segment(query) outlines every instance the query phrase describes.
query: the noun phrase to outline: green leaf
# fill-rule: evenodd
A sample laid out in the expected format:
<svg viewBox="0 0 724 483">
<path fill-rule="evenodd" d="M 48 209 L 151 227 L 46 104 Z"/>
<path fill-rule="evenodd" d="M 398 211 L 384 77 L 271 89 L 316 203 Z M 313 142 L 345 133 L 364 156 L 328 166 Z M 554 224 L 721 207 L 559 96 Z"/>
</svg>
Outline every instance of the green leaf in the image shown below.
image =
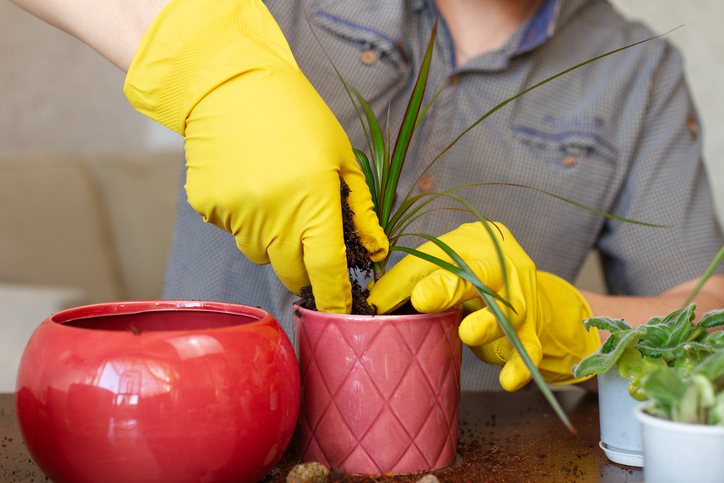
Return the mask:
<svg viewBox="0 0 724 483">
<path fill-rule="evenodd" d="M 365 172 L 368 186 L 372 185 L 371 192 L 376 193 L 381 189 L 379 185 L 386 175 L 385 171 L 386 163 L 384 155 L 385 149 L 384 137 L 382 131 L 370 106 L 361 94 L 353 87 L 345 82 L 348 88 L 358 99 L 367 119 L 369 125 L 372 142 L 371 146 L 377 185 L 375 185 L 375 176 L 371 177 L 372 184 L 367 176 L 367 172 Z"/>
<path fill-rule="evenodd" d="M 724 326 L 724 309 L 710 311 L 703 315 L 697 326 L 706 329 L 710 329 L 718 327 Z"/>
<path fill-rule="evenodd" d="M 723 245 L 717 254 L 705 271 L 702 277 L 697 285 L 688 298 L 684 305 L 691 303 L 702 287 L 711 276 L 721 262 L 724 257 L 724 247 Z"/>
<path fill-rule="evenodd" d="M 617 333 L 612 333 L 609 337 L 602 345 L 600 349 L 601 354 L 608 354 L 616 347 Z"/>
<path fill-rule="evenodd" d="M 418 114 L 424 95 L 430 66 L 437 26 L 437 19 L 436 17 L 426 52 L 422 62 L 418 76 L 400 128 L 390 162 L 389 175 L 383 180 L 382 187 L 383 197 L 385 201 L 382 206 L 382 210 L 379 215 L 381 227 L 386 227 L 391 212 L 392 204 L 400 176 L 414 131 Z"/>
<path fill-rule="evenodd" d="M 654 400 L 657 405 L 663 404 L 671 407 L 676 405 L 683 397 L 686 390 L 686 386 L 676 375 L 674 371 L 669 368 L 662 368 L 654 371 L 645 379 L 642 385 L 642 389 L 649 399 Z"/>
<path fill-rule="evenodd" d="M 599 316 L 600 317 L 593 317 L 582 320 L 587 329 L 591 327 L 596 327 L 597 329 L 611 331 L 609 332 L 627 331 L 633 328 L 623 320 Z"/>
<path fill-rule="evenodd" d="M 724 351 L 717 351 L 706 357 L 694 370 L 692 374 L 700 374 L 713 381 L 720 379 L 724 376 Z"/>
<path fill-rule="evenodd" d="M 416 130 L 420 122 L 439 95 L 443 90 L 447 82 L 447 78 L 446 80 L 440 88 L 436 93 L 428 104 L 427 104 L 418 117 L 415 123 L 414 129 Z"/>
<path fill-rule="evenodd" d="M 654 359 L 660 359 L 670 354 L 674 358 L 683 357 L 692 352 L 708 350 L 708 345 L 698 342 L 690 342 L 684 341 L 679 343 L 679 344 L 667 346 L 659 346 L 640 340 L 636 347 L 641 353 L 647 357 Z"/>
<path fill-rule="evenodd" d="M 690 342 L 685 341 L 671 349 L 671 354 L 674 359 L 683 358 L 687 357 L 691 353 L 699 353 L 703 351 L 708 351 L 709 347 L 703 343 L 694 341 Z M 667 359 L 668 362 L 672 362 L 670 361 Z"/>
<path fill-rule="evenodd" d="M 673 406 L 672 416 L 672 420 L 685 423 L 698 424 L 706 424 L 707 418 L 707 409 L 715 404 L 715 394 L 714 389 L 710 381 L 705 377 L 700 375 L 694 374 L 691 378 L 684 394 L 678 404 Z"/>
<path fill-rule="evenodd" d="M 710 351 L 716 351 L 724 349 L 724 331 L 718 331 L 711 333 L 705 333 L 705 338 L 700 341 L 705 344 Z"/>
<path fill-rule="evenodd" d="M 676 358 L 673 368 L 677 376 L 682 380 L 690 376 L 694 369 L 699 363 L 698 352 L 693 352 L 683 357 Z"/>
<path fill-rule="evenodd" d="M 374 206 L 375 212 L 377 212 L 378 208 L 377 192 L 375 188 L 375 179 L 368 159 L 364 152 L 353 148 L 355 156 L 363 171 L 367 185 L 371 195 Z"/>
<path fill-rule="evenodd" d="M 636 400 L 642 401 L 646 399 L 646 395 L 641 388 L 644 378 L 655 370 L 661 368 L 667 368 L 666 363 L 662 359 L 657 360 L 646 358 L 636 349 L 628 347 L 623 352 L 617 363 L 617 369 L 619 376 L 625 379 L 629 379 L 628 393 Z"/>
<path fill-rule="evenodd" d="M 602 351 L 603 345 L 596 352 L 585 357 L 576 365 L 572 367 L 573 374 L 578 379 L 595 374 L 601 374 L 612 368 L 627 348 L 632 347 L 636 344 L 640 335 L 635 329 L 630 331 L 618 333 L 613 347 L 609 348 L 610 352 L 604 353 Z"/>
<path fill-rule="evenodd" d="M 721 426 L 724 425 L 724 392 L 721 392 L 716 395 L 716 400 L 714 405 L 710 408 L 708 416 L 708 424 Z"/>
</svg>

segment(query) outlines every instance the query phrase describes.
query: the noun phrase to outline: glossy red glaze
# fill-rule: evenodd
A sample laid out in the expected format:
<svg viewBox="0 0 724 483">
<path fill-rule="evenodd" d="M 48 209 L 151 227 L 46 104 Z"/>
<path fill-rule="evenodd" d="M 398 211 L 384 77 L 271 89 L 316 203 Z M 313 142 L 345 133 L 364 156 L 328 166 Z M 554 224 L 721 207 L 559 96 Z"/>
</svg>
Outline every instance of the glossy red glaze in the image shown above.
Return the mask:
<svg viewBox="0 0 724 483">
<path fill-rule="evenodd" d="M 300 381 L 297 361 L 291 343 L 278 322 L 267 311 L 247 306 L 207 302 L 177 301 L 144 301 L 92 305 L 59 312 L 42 322 L 31 338 L 21 359 L 16 388 L 16 407 L 21 432 L 34 461 L 54 482 L 185 482 L 258 481 L 275 466 L 290 441 L 296 425 L 300 401 Z"/>
</svg>

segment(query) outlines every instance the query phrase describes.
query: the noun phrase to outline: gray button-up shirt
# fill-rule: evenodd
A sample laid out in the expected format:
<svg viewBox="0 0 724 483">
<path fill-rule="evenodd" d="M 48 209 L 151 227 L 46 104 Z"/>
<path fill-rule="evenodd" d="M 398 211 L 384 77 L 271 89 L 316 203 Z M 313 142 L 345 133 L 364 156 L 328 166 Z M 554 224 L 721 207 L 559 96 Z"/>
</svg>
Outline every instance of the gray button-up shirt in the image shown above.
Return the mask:
<svg viewBox="0 0 724 483">
<path fill-rule="evenodd" d="M 420 173 L 445 146 L 492 107 L 546 78 L 590 58 L 652 36 L 643 26 L 624 21 L 604 0 L 546 0 L 535 15 L 500 49 L 457 66 L 452 40 L 443 20 L 439 26 L 426 97 L 430 98 L 449 79 L 415 134 L 398 192 L 438 191 L 469 183 L 493 182 L 514 183 L 548 191 L 601 211 L 670 228 L 651 228 L 612 220 L 533 190 L 507 186 L 468 187 L 460 192 L 486 216 L 507 226 L 539 268 L 573 281 L 592 247 L 600 251 L 611 292 L 635 295 L 653 295 L 701 275 L 724 242 L 714 217 L 708 182 L 700 159 L 701 141 L 696 125 L 697 117 L 685 85 L 681 55 L 663 39 L 657 39 L 590 64 L 529 93 L 491 115 L 458 141 L 414 187 Z M 267 4 L 285 34 L 301 68 L 344 126 L 354 147 L 368 151 L 360 121 L 317 37 L 344 78 L 364 95 L 381 121 L 390 107 L 392 131 L 399 126 L 437 14 L 433 3 L 422 0 L 360 0 L 356 1 L 310 0 L 305 3 L 309 24 L 300 1 L 268 0 Z M 272 312 L 291 336 L 291 305 L 296 298 L 279 282 L 270 266 L 254 266 L 239 252 L 231 235 L 207 223 L 190 208 L 181 189 L 177 224 L 163 297 L 224 301 L 259 306 Z M 462 381 L 463 390 L 497 389 L 499 368 L 489 367 L 464 350 Z M 410 231 L 441 235 L 473 219 L 465 212 L 445 210 L 426 215 Z"/>
</svg>

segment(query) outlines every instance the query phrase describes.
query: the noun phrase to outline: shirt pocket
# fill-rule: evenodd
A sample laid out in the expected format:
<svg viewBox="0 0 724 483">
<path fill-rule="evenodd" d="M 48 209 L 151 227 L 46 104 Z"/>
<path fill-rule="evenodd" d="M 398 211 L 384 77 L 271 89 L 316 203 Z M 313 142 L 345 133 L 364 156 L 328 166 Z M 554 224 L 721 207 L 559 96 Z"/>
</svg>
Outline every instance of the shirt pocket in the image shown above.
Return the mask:
<svg viewBox="0 0 724 483">
<path fill-rule="evenodd" d="M 323 1 L 311 16 L 311 22 L 324 37 L 323 45 L 332 58 L 333 62 L 347 72 L 345 79 L 353 85 L 363 86 L 356 79 L 398 79 L 409 67 L 410 61 L 399 39 L 395 38 L 403 29 L 402 10 L 391 9 L 383 2 L 373 9 L 361 7 L 349 2 Z"/>
<path fill-rule="evenodd" d="M 325 0 L 316 4 L 310 19 L 314 32 L 331 61 L 324 55 L 319 55 L 308 64 L 305 73 L 321 94 L 340 122 L 345 127 L 353 146 L 360 148 L 366 147 L 365 134 L 349 96 L 338 79 L 338 75 L 357 90 L 370 105 L 381 125 L 390 103 L 394 103 L 397 98 L 404 95 L 407 82 L 412 70 L 402 47 L 398 47 L 395 36 L 403 32 L 404 20 L 402 2 L 376 2 L 371 6 L 362 2 L 344 2 Z"/>
<path fill-rule="evenodd" d="M 518 126 L 512 128 L 512 150 L 510 176 L 518 183 L 544 190 L 592 208 L 607 212 L 615 196 L 617 167 L 619 159 L 619 150 L 614 142 L 609 139 L 601 131 L 576 128 L 558 131 L 546 131 L 530 127 Z"/>
</svg>

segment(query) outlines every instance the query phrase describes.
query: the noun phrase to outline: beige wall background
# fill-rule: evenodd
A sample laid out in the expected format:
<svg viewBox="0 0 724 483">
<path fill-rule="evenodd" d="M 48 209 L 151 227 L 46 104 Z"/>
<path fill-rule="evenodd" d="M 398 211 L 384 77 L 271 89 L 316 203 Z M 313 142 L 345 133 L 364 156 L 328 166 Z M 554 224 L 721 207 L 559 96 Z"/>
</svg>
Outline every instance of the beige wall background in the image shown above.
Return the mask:
<svg viewBox="0 0 724 483">
<path fill-rule="evenodd" d="M 79 41 L 31 16 L 6 0 L 0 0 L 0 156 L 46 153 L 107 152 L 125 152 L 155 150 L 182 149 L 180 136 L 165 128 L 157 125 L 134 110 L 123 95 L 124 73 Z"/>
</svg>

